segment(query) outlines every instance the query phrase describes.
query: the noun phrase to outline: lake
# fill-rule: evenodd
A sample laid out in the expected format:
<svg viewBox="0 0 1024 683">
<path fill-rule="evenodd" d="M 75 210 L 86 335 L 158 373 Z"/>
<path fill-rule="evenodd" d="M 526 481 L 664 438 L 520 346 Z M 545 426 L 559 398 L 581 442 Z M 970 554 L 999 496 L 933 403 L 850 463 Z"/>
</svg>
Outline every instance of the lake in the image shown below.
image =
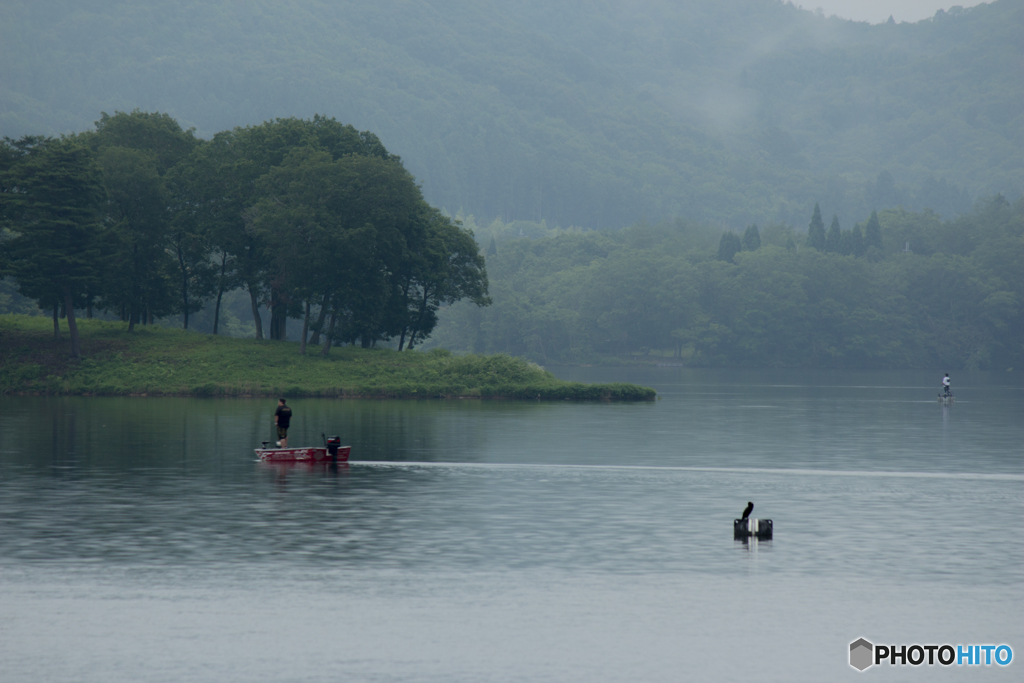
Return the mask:
<svg viewBox="0 0 1024 683">
<path fill-rule="evenodd" d="M 658 389 L 659 401 L 639 404 L 294 399 L 290 445 L 320 444 L 322 431 L 353 446 L 349 466 L 271 466 L 255 462 L 252 449 L 270 438 L 274 400 L 0 397 L 0 681 L 17 682 L 445 681 L 823 681 L 863 675 L 879 680 L 1020 680 L 1024 639 L 1024 549 L 1016 539 L 1024 518 L 1024 391 L 1019 374 L 954 373 L 955 404 L 944 407 L 935 400 L 941 373 L 727 371 L 645 368 L 549 368 L 569 380 L 638 382 Z M 1010 666 L 876 666 L 861 674 L 848 665 L 849 644 L 861 636 L 876 644 L 1009 644 L 1015 656 Z M 731 526 L 749 500 L 755 503 L 753 516 L 774 520 L 773 541 L 734 541 Z"/>
</svg>

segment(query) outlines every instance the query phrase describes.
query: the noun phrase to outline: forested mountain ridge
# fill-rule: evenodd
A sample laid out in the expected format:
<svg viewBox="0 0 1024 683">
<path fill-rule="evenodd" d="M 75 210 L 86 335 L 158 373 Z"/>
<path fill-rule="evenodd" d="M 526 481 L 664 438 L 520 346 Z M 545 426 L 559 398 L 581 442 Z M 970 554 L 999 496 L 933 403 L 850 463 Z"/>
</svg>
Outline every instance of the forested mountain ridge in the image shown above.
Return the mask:
<svg viewBox="0 0 1024 683">
<path fill-rule="evenodd" d="M 14 0 L 0 6 L 0 136 L 85 131 L 102 111 L 162 110 L 203 136 L 276 117 L 326 115 L 377 134 L 418 179 L 430 204 L 487 218 L 545 220 L 552 224 L 618 228 L 636 220 L 678 216 L 728 227 L 779 221 L 802 225 L 815 201 L 848 224 L 865 219 L 873 207 L 931 208 L 948 218 L 970 211 L 970 197 L 1001 192 L 1013 199 L 1024 186 L 1024 99 L 1020 82 L 1024 7 L 1008 0 L 943 14 L 925 22 L 873 26 L 819 16 L 773 0 L 634 1 L 442 0 L 191 2 L 102 0 L 42 3 Z"/>
</svg>

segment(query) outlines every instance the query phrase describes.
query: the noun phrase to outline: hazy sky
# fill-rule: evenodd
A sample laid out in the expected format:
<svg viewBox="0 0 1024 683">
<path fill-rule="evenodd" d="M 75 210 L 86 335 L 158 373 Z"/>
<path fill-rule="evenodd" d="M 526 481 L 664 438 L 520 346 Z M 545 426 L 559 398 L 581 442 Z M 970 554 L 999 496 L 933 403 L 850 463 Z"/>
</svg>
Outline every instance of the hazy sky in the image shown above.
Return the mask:
<svg viewBox="0 0 1024 683">
<path fill-rule="evenodd" d="M 952 2 L 941 0 L 792 0 L 794 5 L 801 6 L 805 9 L 815 10 L 820 7 L 826 16 L 835 15 L 844 18 L 859 21 L 866 21 L 877 24 L 886 21 L 891 14 L 895 21 L 916 22 L 933 16 L 938 9 L 948 10 L 952 6 L 970 7 L 980 4 L 979 0 L 965 0 L 958 2 Z"/>
</svg>

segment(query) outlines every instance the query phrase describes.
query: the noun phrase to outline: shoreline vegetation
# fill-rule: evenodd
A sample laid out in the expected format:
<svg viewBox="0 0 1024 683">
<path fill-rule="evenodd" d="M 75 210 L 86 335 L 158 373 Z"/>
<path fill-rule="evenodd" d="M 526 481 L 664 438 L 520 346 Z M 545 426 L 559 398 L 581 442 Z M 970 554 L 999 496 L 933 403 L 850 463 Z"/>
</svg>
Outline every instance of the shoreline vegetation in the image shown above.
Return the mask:
<svg viewBox="0 0 1024 683">
<path fill-rule="evenodd" d="M 69 336 L 65 327 L 59 340 L 54 340 L 52 322 L 44 316 L 0 315 L 0 395 L 18 394 L 124 396 L 387 398 L 462 398 L 532 400 L 651 401 L 657 396 L 653 389 L 625 383 L 587 384 L 560 380 L 537 365 L 506 355 L 454 355 L 442 348 L 427 352 L 364 349 L 354 346 L 335 347 L 325 358 L 312 346 L 305 356 L 296 353 L 299 342 L 240 339 L 147 325 L 127 334 L 127 323 L 78 319 L 83 355 L 78 361 L 68 357 Z"/>
</svg>

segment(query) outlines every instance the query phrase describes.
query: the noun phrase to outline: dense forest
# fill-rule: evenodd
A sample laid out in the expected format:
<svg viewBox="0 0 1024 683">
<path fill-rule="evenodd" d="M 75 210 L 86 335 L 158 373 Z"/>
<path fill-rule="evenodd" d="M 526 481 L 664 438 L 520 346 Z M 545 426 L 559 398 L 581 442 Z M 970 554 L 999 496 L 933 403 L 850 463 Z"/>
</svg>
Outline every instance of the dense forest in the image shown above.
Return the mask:
<svg viewBox="0 0 1024 683">
<path fill-rule="evenodd" d="M 804 225 L 815 203 L 847 224 L 886 208 L 931 209 L 946 220 L 971 211 L 972 199 L 1001 193 L 1013 201 L 1024 188 L 1024 98 L 1020 84 L 1024 6 L 1017 0 L 1001 0 L 969 9 L 955 8 L 918 23 L 872 25 L 831 18 L 775 0 L 585 0 L 356 0 L 150 1 L 106 0 L 6 1 L 0 6 L 0 136 L 71 133 L 87 129 L 100 111 L 164 111 L 206 140 L 218 131 L 284 117 L 310 118 L 317 112 L 374 132 L 417 178 L 433 206 L 479 216 L 482 223 L 524 221 L 597 229 L 680 217 L 735 230 L 750 223 Z"/>
<path fill-rule="evenodd" d="M 475 352 L 505 352 L 547 363 L 620 362 L 625 356 L 709 366 L 860 368 L 1020 369 L 1024 359 L 1024 198 L 1011 203 L 999 195 L 978 201 L 970 213 L 948 221 L 929 211 L 884 210 L 845 230 L 836 215 L 829 222 L 816 205 L 804 232 L 779 223 L 730 233 L 682 221 L 634 225 L 621 231 L 576 231 L 552 229 L 540 224 L 491 224 L 480 228 L 486 249 L 493 305 L 484 309 L 461 304 L 442 310 L 442 322 L 431 344 Z"/>
<path fill-rule="evenodd" d="M 17 311 L 11 288 L 52 313 L 55 338 L 60 336 L 60 318 L 66 316 L 73 357 L 80 355 L 75 310 L 104 311 L 128 323 L 128 331 L 176 313 L 187 330 L 190 316 L 212 301 L 213 333 L 217 335 L 223 295 L 241 288 L 249 297 L 256 339 L 264 338 L 261 306 L 270 309 L 269 338 L 286 340 L 288 318 L 302 318 L 301 354 L 308 343 L 321 344 L 324 356 L 337 341 L 369 347 L 397 337 L 399 351 L 425 339 L 436 325 L 436 309 L 467 297 L 482 306 L 488 303 L 484 260 L 471 233 L 427 203 L 399 159 L 388 152 L 376 136 L 325 117 L 281 119 L 220 132 L 207 142 L 197 138 L 167 114 L 138 112 L 103 115 L 94 130 L 59 138 L 31 136 L 0 142 L 0 274 L 7 276 L 1 304 Z"/>
</svg>

